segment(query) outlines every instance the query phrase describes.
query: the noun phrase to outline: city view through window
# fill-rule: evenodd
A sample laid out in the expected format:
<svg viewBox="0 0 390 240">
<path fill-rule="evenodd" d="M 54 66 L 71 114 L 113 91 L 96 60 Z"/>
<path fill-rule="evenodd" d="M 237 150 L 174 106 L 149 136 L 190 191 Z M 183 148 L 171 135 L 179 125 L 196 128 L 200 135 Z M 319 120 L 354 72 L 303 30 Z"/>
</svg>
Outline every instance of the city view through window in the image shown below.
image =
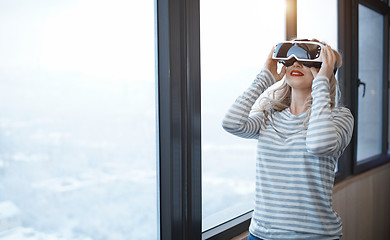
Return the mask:
<svg viewBox="0 0 390 240">
<path fill-rule="evenodd" d="M 0 113 L 0 240 L 30 240 L 47 239 L 54 240 L 157 239 L 156 152 L 154 17 L 154 1 L 90 0 L 52 1 L 45 0 L 25 1 L 0 1 Z"/>
</svg>

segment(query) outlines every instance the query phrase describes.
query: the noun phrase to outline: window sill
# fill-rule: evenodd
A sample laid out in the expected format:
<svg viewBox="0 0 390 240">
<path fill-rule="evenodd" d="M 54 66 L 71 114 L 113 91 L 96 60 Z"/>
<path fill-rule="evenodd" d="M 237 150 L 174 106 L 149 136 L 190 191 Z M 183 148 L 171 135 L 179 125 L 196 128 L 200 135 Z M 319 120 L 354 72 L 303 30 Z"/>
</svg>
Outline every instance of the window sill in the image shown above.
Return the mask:
<svg viewBox="0 0 390 240">
<path fill-rule="evenodd" d="M 248 230 L 252 214 L 253 211 L 250 211 L 229 221 L 219 225 L 202 233 L 202 240 L 216 240 L 220 239 L 222 240 L 231 239 L 235 239 L 241 234 Z"/>
</svg>

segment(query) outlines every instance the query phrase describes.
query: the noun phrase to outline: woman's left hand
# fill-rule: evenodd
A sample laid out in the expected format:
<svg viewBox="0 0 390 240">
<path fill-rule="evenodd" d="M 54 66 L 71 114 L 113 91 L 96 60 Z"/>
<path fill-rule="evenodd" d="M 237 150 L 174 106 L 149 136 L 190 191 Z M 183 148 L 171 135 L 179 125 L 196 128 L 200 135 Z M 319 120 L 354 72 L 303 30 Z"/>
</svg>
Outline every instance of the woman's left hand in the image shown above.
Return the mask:
<svg viewBox="0 0 390 240">
<path fill-rule="evenodd" d="M 320 69 L 318 72 L 318 69 L 314 68 L 315 67 L 310 68 L 314 77 L 314 78 L 318 76 L 324 76 L 328 78 L 329 79 L 331 78 L 333 74 L 336 61 L 336 56 L 334 52 L 331 48 L 330 46 L 326 46 L 321 50 L 322 60 L 322 64 Z"/>
</svg>

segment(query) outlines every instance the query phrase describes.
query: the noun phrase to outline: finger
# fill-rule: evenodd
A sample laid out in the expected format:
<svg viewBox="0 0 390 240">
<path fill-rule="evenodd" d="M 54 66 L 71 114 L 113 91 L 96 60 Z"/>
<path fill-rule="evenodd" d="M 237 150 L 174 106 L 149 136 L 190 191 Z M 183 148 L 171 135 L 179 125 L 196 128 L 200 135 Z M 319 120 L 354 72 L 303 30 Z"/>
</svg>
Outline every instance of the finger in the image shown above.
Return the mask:
<svg viewBox="0 0 390 240">
<path fill-rule="evenodd" d="M 328 52 L 329 60 L 333 63 L 334 63 L 336 59 L 336 56 L 332 48 L 330 47 L 328 48 Z"/>
<path fill-rule="evenodd" d="M 324 63 L 328 66 L 332 67 L 332 69 L 335 64 L 336 60 L 336 56 L 332 48 L 328 46 L 327 46 L 325 50 L 324 57 Z"/>
<path fill-rule="evenodd" d="M 322 53 L 321 53 L 323 56 L 323 61 L 328 61 L 328 47 L 326 46 L 322 49 Z"/>
<path fill-rule="evenodd" d="M 333 67 L 335 65 L 337 60 L 336 53 L 331 49 L 330 49 L 332 61 L 331 62 Z"/>
<path fill-rule="evenodd" d="M 333 68 L 336 62 L 336 55 L 332 48 L 328 47 L 327 50 L 327 64 L 331 67 Z"/>
<path fill-rule="evenodd" d="M 287 67 L 284 65 L 283 64 L 281 71 L 282 74 L 285 75 L 287 70 Z"/>
<path fill-rule="evenodd" d="M 284 76 L 286 73 L 286 66 L 282 66 L 282 68 L 279 74 L 278 75 L 279 80 L 281 80 Z"/>
<path fill-rule="evenodd" d="M 269 59 L 272 59 L 273 53 L 276 46 L 273 46 L 268 56 Z"/>
<path fill-rule="evenodd" d="M 314 78 L 317 76 L 319 70 L 317 68 L 311 67 L 310 69 L 312 73 Z"/>
</svg>

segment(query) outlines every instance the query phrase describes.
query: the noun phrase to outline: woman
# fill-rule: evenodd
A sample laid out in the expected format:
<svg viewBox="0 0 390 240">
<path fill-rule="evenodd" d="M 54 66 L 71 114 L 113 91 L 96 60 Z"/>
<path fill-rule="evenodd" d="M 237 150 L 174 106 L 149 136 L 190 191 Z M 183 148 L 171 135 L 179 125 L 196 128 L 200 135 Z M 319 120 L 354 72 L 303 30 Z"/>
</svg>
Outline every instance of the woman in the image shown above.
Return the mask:
<svg viewBox="0 0 390 240">
<path fill-rule="evenodd" d="M 258 145 L 256 167 L 256 184 L 255 207 L 251 222 L 249 240 L 254 239 L 274 240 L 279 239 L 313 239 L 317 240 L 328 239 L 339 239 L 342 234 L 342 226 L 341 219 L 332 208 L 332 194 L 335 175 L 334 171 L 339 157 L 350 142 L 353 129 L 353 116 L 347 108 L 341 107 L 336 107 L 336 94 L 337 82 L 335 78 L 335 71 L 341 64 L 340 54 L 325 44 L 314 40 L 304 43 L 292 42 L 284 53 L 282 47 L 284 43 L 278 44 L 269 55 L 263 69 L 247 90 L 240 96 L 230 108 L 223 121 L 224 130 L 241 137 L 258 139 Z M 274 91 L 273 97 L 261 100 L 260 111 L 250 114 L 251 109 L 258 97 L 270 86 L 274 83 L 283 80 L 282 86 Z M 318 52 L 312 56 L 308 49 L 313 46 L 318 46 Z M 276 58 L 285 65 L 278 74 Z"/>
</svg>

